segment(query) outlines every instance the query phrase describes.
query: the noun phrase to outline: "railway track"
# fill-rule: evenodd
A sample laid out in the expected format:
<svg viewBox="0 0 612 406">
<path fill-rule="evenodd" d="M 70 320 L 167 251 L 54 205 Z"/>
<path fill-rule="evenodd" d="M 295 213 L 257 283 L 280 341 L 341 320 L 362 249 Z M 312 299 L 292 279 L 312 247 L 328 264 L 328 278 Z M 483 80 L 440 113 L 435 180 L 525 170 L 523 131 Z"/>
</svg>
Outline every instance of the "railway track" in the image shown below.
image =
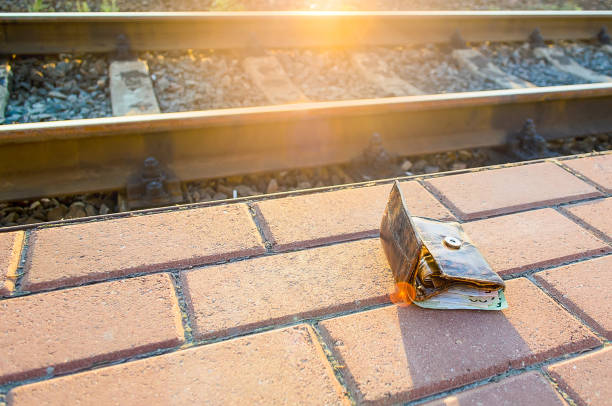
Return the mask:
<svg viewBox="0 0 612 406">
<path fill-rule="evenodd" d="M 525 119 L 533 119 L 542 137 L 549 139 L 612 132 L 612 84 L 601 74 L 602 83 L 552 87 L 534 87 L 521 83 L 514 89 L 435 95 L 416 95 L 363 100 L 312 102 L 300 99 L 299 88 L 296 95 L 294 104 L 129 116 L 0 126 L 0 201 L 14 200 L 124 188 L 139 173 L 146 158 L 153 155 L 161 162 L 167 177 L 184 182 L 197 179 L 341 163 L 361 155 L 373 133 L 379 133 L 387 150 L 400 155 L 422 154 L 466 148 L 504 145 L 520 131 Z M 65 14 L 0 14 L 1 54 L 83 52 L 119 54 L 124 59 L 132 52 L 182 48 L 199 49 L 249 49 L 261 64 L 263 49 L 294 47 L 347 47 L 449 42 L 458 31 L 465 41 L 525 41 L 537 27 L 546 40 L 594 40 L 603 27 L 612 27 L 612 12 L 409 12 L 345 13 L 252 12 L 246 13 L 126 13 L 102 15 L 93 13 Z M 268 100 L 297 91 L 282 75 L 271 79 L 263 74 L 260 85 Z M 377 82 L 409 95 L 409 84 L 384 76 Z M 138 87 L 136 94 L 147 94 Z"/>
<path fill-rule="evenodd" d="M 593 39 L 603 26 L 609 26 L 612 19 L 612 11 L 583 11 L 579 12 L 553 11 L 548 12 L 528 11 L 487 11 L 477 12 L 455 11 L 436 11 L 398 12 L 164 12 L 138 13 L 0 13 L 0 23 L 2 27 L 2 43 L 0 53 L 33 54 L 71 52 L 115 52 L 119 35 L 128 38 L 131 49 L 135 51 L 154 51 L 179 49 L 207 49 L 329 47 L 389 45 L 404 45 L 447 42 L 458 30 L 464 39 L 471 42 L 492 41 L 525 41 L 535 28 L 539 28 L 547 40 L 578 40 Z"/>
</svg>

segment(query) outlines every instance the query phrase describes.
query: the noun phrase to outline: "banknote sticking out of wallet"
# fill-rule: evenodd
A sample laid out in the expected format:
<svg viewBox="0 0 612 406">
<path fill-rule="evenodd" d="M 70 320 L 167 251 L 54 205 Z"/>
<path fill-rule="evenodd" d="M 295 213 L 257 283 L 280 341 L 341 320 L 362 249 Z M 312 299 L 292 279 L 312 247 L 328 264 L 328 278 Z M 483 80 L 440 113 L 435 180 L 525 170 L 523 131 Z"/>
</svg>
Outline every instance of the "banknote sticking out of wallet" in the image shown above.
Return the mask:
<svg viewBox="0 0 612 406">
<path fill-rule="evenodd" d="M 380 237 L 384 251 L 394 276 L 397 288 L 394 301 L 413 303 L 421 307 L 435 309 L 503 310 L 508 306 L 504 295 L 505 283 L 492 269 L 468 237 L 458 222 L 443 222 L 425 218 L 411 216 L 406 206 L 404 197 L 397 181 L 393 185 L 381 224 Z"/>
</svg>

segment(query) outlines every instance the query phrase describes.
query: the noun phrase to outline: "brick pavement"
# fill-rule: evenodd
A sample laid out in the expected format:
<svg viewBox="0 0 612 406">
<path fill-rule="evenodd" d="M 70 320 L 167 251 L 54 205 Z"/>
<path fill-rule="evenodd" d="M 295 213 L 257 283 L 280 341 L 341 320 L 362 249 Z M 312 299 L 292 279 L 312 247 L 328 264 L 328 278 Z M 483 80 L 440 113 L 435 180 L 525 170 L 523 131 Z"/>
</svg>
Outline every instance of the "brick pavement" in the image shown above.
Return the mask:
<svg viewBox="0 0 612 406">
<path fill-rule="evenodd" d="M 549 291 L 559 301 L 576 313 L 597 331 L 608 339 L 612 339 L 612 320 L 610 316 L 612 312 L 612 255 L 594 259 L 570 265 L 541 272 L 534 274 L 535 279 Z"/>
<path fill-rule="evenodd" d="M 596 231 L 596 235 L 600 236 L 604 240 L 610 241 L 609 236 L 612 235 L 612 198 L 608 198 L 606 199 L 599 199 L 594 202 L 588 202 L 575 204 L 564 208 L 566 212 L 583 223 L 592 230 Z"/>
<path fill-rule="evenodd" d="M 438 404 L 468 404 L 478 401 L 512 405 L 512 399 L 536 399 L 539 404 L 604 404 L 609 399 L 610 279 L 612 253 L 609 208 L 612 153 L 473 171 L 459 175 L 437 175 L 402 183 L 412 214 L 442 219 L 457 218 L 494 268 L 507 280 L 508 309 L 501 312 L 424 310 L 415 306 L 401 307 L 389 303 L 393 282 L 376 234 L 390 185 L 386 184 L 152 214 L 0 234 L 0 404 L 16 405 L 51 404 L 229 404 L 379 404 L 424 400 Z"/>
<path fill-rule="evenodd" d="M 491 405 L 504 406 L 527 405 L 538 405 L 563 406 L 567 405 L 563 398 L 541 374 L 532 371 L 508 378 L 504 379 L 497 383 L 488 384 L 434 401 L 426 403 L 426 406 L 476 405 Z"/>
<path fill-rule="evenodd" d="M 568 167 L 580 175 L 598 186 L 608 193 L 612 193 L 612 161 L 605 155 L 577 159 L 563 160 L 562 164 Z"/>
<path fill-rule="evenodd" d="M 547 367 L 547 370 L 553 378 L 560 386 L 579 405 L 601 406 L 609 405 L 612 399 L 612 388 L 609 383 L 612 382 L 612 347 L 606 347 L 605 349 L 575 358 L 557 363 Z"/>
<path fill-rule="evenodd" d="M 184 338 L 177 298 L 169 276 L 165 273 L 143 277 L 123 280 L 14 298 L 0 302 L 1 315 L 0 322 L 0 346 L 2 353 L 0 360 L 0 383 L 85 368 L 102 361 L 119 359 L 140 353 L 175 346 L 183 342 Z"/>
<path fill-rule="evenodd" d="M 391 184 L 377 186 L 344 190 L 258 202 L 254 205 L 262 220 L 262 228 L 269 241 L 273 243 L 276 250 L 299 248 L 337 241 L 348 240 L 366 236 L 378 235 L 381 217 L 391 189 Z M 445 220 L 453 219 L 451 213 L 417 182 L 402 182 L 401 187 L 406 198 L 409 209 L 415 215 Z"/>
<path fill-rule="evenodd" d="M 185 212 L 179 211 L 144 217 L 140 216 L 125 219 L 79 224 L 61 228 L 42 228 L 31 233 L 30 244 L 26 265 L 26 273 L 23 283 L 24 289 L 33 291 L 126 275 L 131 273 L 144 272 L 202 264 L 262 253 L 264 249 L 258 232 L 245 205 L 229 205 L 205 209 L 198 209 Z"/>
</svg>

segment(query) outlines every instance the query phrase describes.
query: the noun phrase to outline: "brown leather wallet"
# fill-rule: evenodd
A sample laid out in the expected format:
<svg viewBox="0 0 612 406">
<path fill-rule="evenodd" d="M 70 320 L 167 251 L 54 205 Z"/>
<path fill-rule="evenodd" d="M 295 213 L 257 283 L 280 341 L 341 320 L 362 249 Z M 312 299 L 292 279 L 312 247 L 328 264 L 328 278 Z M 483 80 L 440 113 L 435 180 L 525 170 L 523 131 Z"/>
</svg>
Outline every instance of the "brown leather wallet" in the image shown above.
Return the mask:
<svg viewBox="0 0 612 406">
<path fill-rule="evenodd" d="M 384 251 L 393 273 L 396 283 L 406 283 L 414 287 L 414 301 L 423 301 L 440 294 L 455 286 L 463 286 L 471 289 L 496 291 L 505 288 L 505 283 L 491 268 L 457 222 L 443 222 L 425 218 L 411 217 L 397 180 L 393 186 L 381 224 L 380 235 Z"/>
</svg>

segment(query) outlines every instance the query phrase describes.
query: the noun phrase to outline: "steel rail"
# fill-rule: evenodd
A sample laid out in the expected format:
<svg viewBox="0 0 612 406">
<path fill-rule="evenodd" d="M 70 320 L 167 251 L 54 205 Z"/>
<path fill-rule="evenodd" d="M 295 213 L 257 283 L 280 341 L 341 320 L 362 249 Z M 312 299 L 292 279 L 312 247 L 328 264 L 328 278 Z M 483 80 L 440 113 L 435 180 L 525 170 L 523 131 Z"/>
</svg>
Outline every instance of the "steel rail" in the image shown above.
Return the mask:
<svg viewBox="0 0 612 406">
<path fill-rule="evenodd" d="M 134 13 L 0 13 L 0 54 L 33 54 L 71 52 L 110 52 L 116 49 L 118 36 L 122 34 L 128 39 L 132 50 L 212 49 L 310 47 L 397 45 L 447 42 L 457 30 L 468 41 L 524 41 L 535 28 L 539 28 L 546 39 L 582 40 L 594 38 L 602 27 L 612 28 L 612 11 L 483 11 L 479 12 L 451 11 L 426 11 L 422 12 L 158 12 Z"/>
<path fill-rule="evenodd" d="M 0 126 L 0 201 L 124 188 L 129 176 L 136 171 L 147 156 L 154 156 L 175 173 L 182 181 L 347 162 L 361 155 L 374 131 L 381 134 L 386 148 L 396 154 L 405 155 L 429 153 L 458 149 L 501 145 L 520 130 L 526 118 L 533 119 L 540 134 L 547 139 L 612 132 L 612 83 L 534 88 L 314 103 L 135 116 L 9 125 Z"/>
</svg>

